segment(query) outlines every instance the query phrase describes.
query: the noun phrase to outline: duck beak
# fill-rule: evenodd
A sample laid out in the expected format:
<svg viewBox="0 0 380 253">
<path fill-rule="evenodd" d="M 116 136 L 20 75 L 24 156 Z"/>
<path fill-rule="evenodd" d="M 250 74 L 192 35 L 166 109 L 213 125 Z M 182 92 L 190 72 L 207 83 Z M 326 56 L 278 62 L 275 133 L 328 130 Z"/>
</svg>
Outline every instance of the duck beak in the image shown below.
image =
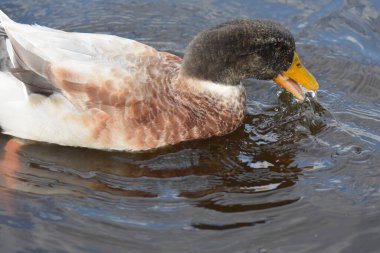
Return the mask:
<svg viewBox="0 0 380 253">
<path fill-rule="evenodd" d="M 319 86 L 316 80 L 312 74 L 306 69 L 300 61 L 297 53 L 295 51 L 292 63 L 288 70 L 282 71 L 279 75 L 274 78 L 274 81 L 292 94 L 298 99 L 302 101 L 304 100 L 304 95 L 300 85 L 309 90 L 318 90 Z"/>
</svg>

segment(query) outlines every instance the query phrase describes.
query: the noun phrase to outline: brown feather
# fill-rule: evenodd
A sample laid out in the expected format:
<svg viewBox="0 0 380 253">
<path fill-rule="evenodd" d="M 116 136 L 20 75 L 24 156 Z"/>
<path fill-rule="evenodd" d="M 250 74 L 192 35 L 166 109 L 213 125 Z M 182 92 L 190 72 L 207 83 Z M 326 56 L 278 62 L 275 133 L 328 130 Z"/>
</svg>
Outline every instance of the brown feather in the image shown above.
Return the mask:
<svg viewBox="0 0 380 253">
<path fill-rule="evenodd" d="M 242 87 L 239 101 L 230 101 L 209 91 L 198 90 L 188 84 L 195 81 L 180 74 L 181 59 L 177 56 L 161 52 L 154 52 L 155 55 L 147 55 L 148 59 L 141 59 L 136 67 L 140 69 L 146 76 L 140 78 L 124 74 L 119 71 L 113 70 L 112 75 L 106 78 L 80 85 L 66 80 L 75 80 L 75 74 L 68 69 L 51 68 L 50 81 L 61 87 L 72 101 L 77 101 L 86 96 L 85 110 L 91 113 L 86 114 L 84 122 L 85 127 L 92 129 L 92 135 L 93 141 L 112 146 L 113 138 L 123 139 L 126 147 L 138 150 L 148 149 L 192 139 L 205 138 L 216 135 L 223 135 L 232 131 L 238 127 L 244 115 L 245 94 Z M 142 83 L 133 82 L 133 79 L 141 79 Z M 123 85 L 113 85 L 119 82 Z"/>
</svg>

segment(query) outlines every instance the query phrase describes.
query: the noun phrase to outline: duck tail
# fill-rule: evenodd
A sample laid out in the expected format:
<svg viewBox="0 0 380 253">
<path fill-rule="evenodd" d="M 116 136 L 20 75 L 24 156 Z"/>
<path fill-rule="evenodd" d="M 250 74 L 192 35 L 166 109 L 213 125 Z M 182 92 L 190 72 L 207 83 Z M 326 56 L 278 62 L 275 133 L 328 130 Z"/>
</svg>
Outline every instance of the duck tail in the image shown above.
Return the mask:
<svg viewBox="0 0 380 253">
<path fill-rule="evenodd" d="M 25 87 L 21 81 L 14 77 L 11 73 L 7 72 L 0 72 L 0 110 L 4 103 L 15 101 L 21 101 L 26 99 L 26 95 L 27 93 Z"/>
<path fill-rule="evenodd" d="M 9 72 L 4 72 L 0 71 L 0 107 L 5 103 L 12 101 L 16 101 L 25 99 L 25 86 Z M 5 35 L 6 37 L 6 33 L 3 24 L 6 22 L 13 22 L 4 12 L 0 10 L 0 36 Z M 10 43 L 8 39 L 6 39 L 5 42 L 9 56 L 12 61 L 12 55 L 9 54 L 9 52 L 12 52 Z M 5 44 L 0 43 L 3 45 Z"/>
<path fill-rule="evenodd" d="M 25 95 L 25 89 L 22 82 L 17 79 L 8 72 L 0 72 L 0 126 L 3 133 L 7 132 L 11 133 L 11 129 L 17 128 L 17 125 L 23 125 L 23 122 L 20 121 L 20 119 L 24 119 L 24 116 L 26 117 L 25 110 L 25 106 L 27 99 Z M 20 118 L 18 115 L 23 115 L 22 117 Z"/>
<path fill-rule="evenodd" d="M 13 22 L 1 9 L 0 12 L 0 23 L 4 22 L 5 21 L 9 21 Z"/>
<path fill-rule="evenodd" d="M 18 66 L 13 47 L 9 39 L 7 38 L 9 37 L 7 33 L 7 25 L 11 24 L 15 24 L 16 22 L 11 19 L 0 9 L 0 40 L 2 39 L 1 37 L 3 37 L 5 42 L 6 51 L 8 52 L 8 57 L 9 57 L 13 67 L 17 67 Z M 1 45 L 3 45 L 2 42 Z"/>
<path fill-rule="evenodd" d="M 3 25 L 4 22 L 13 22 L 1 9 L 0 12 L 0 36 L 4 36 L 6 37 L 7 35 Z"/>
</svg>

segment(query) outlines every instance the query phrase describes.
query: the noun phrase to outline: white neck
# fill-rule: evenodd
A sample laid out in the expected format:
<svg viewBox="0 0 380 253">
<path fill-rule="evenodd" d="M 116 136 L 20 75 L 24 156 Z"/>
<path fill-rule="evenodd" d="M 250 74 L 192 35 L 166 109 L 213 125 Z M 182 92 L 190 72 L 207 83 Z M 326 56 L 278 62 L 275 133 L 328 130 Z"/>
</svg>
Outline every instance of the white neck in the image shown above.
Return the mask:
<svg viewBox="0 0 380 253">
<path fill-rule="evenodd" d="M 198 93 L 209 93 L 212 95 L 217 96 L 223 98 L 228 98 L 232 99 L 240 97 L 245 91 L 245 87 L 241 84 L 237 85 L 229 85 L 211 82 L 212 81 L 201 80 L 188 77 L 185 77 L 180 75 L 183 82 L 179 82 L 180 85 L 185 85 L 185 87 L 180 87 L 183 89 L 189 89 Z"/>
</svg>

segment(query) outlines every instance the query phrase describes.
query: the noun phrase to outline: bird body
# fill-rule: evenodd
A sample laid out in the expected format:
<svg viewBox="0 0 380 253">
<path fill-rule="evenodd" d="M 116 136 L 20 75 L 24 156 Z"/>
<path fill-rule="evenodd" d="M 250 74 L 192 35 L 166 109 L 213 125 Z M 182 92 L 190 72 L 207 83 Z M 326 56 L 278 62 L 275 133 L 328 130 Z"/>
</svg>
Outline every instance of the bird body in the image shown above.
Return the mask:
<svg viewBox="0 0 380 253">
<path fill-rule="evenodd" d="M 78 33 L 71 33 L 35 25 L 25 25 L 14 22 L 0 11 L 0 26 L 4 29 L 7 36 L 7 49 L 12 65 L 9 72 L 0 72 L 0 124 L 4 133 L 21 138 L 65 145 L 100 149 L 133 151 L 146 150 L 193 139 L 197 139 L 223 135 L 233 131 L 242 123 L 245 111 L 245 88 L 239 83 L 223 83 L 223 80 L 234 80 L 224 73 L 225 79 L 215 81 L 211 78 L 201 78 L 195 73 L 206 69 L 200 65 L 183 64 L 196 56 L 196 52 L 184 60 L 170 53 L 162 52 L 139 42 L 110 35 Z M 231 76 L 244 78 L 249 69 L 244 69 L 242 76 L 238 70 Z M 215 67 L 224 63 L 216 62 Z M 210 63 L 206 67 L 211 72 Z M 235 61 L 240 62 L 240 58 L 236 57 Z M 251 59 L 259 61 L 257 57 Z"/>
<path fill-rule="evenodd" d="M 24 83 L 9 73 L 0 72 L 0 123 L 5 133 L 22 138 L 66 145 L 102 149 L 125 150 L 145 150 L 192 139 L 206 138 L 215 135 L 223 135 L 236 129 L 243 118 L 245 103 L 245 92 L 243 86 L 228 86 L 189 78 L 180 74 L 181 58 L 165 52 L 160 52 L 151 47 L 135 41 L 110 35 L 73 33 L 69 33 L 38 26 L 18 24 L 2 16 L 1 24 L 5 30 L 12 46 L 8 48 L 14 68 L 34 73 L 50 82 L 60 92 L 54 92 L 48 96 L 27 92 L 28 83 Z"/>
</svg>

